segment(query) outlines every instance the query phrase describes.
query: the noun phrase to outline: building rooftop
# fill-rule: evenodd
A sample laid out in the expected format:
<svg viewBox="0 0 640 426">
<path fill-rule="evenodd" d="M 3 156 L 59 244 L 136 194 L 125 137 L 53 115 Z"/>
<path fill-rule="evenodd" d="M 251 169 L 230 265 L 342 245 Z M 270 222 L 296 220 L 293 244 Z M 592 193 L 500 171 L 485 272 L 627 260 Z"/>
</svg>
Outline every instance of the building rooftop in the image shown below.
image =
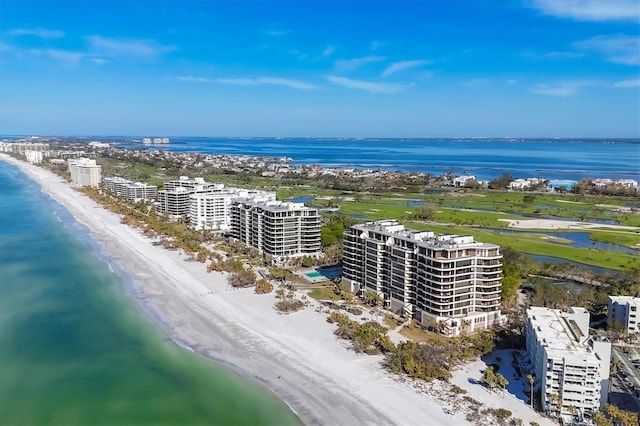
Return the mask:
<svg viewBox="0 0 640 426">
<path fill-rule="evenodd" d="M 589 313 L 583 308 L 573 307 L 568 314 L 559 310 L 540 307 L 530 307 L 526 313 L 535 332 L 537 339 L 546 347 L 549 358 L 557 359 L 570 358 L 587 362 L 593 362 L 597 360 L 589 345 L 584 344 L 588 338 L 588 323 Z M 587 319 L 585 328 L 584 318 Z"/>
<path fill-rule="evenodd" d="M 625 303 L 636 304 L 640 303 L 640 299 L 639 297 L 627 296 L 609 296 L 609 298 L 612 302 Z"/>
<path fill-rule="evenodd" d="M 413 242 L 430 247 L 448 249 L 467 248 L 499 248 L 499 246 L 492 244 L 475 241 L 473 236 L 464 236 L 448 234 L 442 234 L 438 235 L 431 231 L 420 231 L 407 228 L 393 219 L 388 220 L 383 220 L 372 222 L 367 222 L 363 224 L 353 225 L 357 229 L 376 231 L 397 238 Z"/>
</svg>

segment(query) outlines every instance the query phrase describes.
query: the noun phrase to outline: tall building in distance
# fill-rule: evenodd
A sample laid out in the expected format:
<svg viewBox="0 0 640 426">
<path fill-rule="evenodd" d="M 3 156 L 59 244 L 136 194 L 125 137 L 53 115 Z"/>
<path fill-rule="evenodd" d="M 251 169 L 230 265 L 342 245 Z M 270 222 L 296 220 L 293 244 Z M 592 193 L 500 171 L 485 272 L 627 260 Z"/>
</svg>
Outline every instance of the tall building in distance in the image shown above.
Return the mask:
<svg viewBox="0 0 640 426">
<path fill-rule="evenodd" d="M 101 174 L 102 170 L 100 165 L 97 165 L 95 159 L 82 158 L 68 159 L 68 169 L 71 174 L 71 179 L 73 183 L 82 186 L 89 186 L 98 187 L 101 182 Z"/>
<path fill-rule="evenodd" d="M 166 144 L 170 143 L 170 139 L 166 137 L 160 138 L 159 137 L 153 138 L 146 137 L 142 139 L 142 143 L 145 144 Z"/>
<path fill-rule="evenodd" d="M 621 330 L 631 334 L 640 332 L 640 298 L 628 296 L 609 296 L 608 301 L 608 321 L 613 327 L 617 327 Z"/>
<path fill-rule="evenodd" d="M 589 312 L 582 308 L 573 307 L 566 313 L 559 310 L 540 307 L 532 307 L 527 310 L 526 329 L 526 346 L 532 372 L 535 376 L 535 386 L 541 393 L 543 410 L 549 415 L 561 419 L 564 424 L 570 424 L 574 421 L 582 421 L 592 418 L 598 411 L 603 409 L 608 397 L 611 344 L 605 339 L 598 336 L 589 336 Z"/>
<path fill-rule="evenodd" d="M 437 235 L 432 232 L 407 229 L 395 220 L 383 220 L 355 225 L 345 231 L 343 252 L 343 282 L 354 291 L 372 291 L 379 295 L 391 310 L 416 318 L 424 325 L 437 327 L 446 333 L 454 335 L 488 329 L 501 321 L 500 303 L 502 275 L 502 257 L 499 246 L 475 241 L 471 236 Z"/>
<path fill-rule="evenodd" d="M 321 248 L 320 235 L 321 219 L 317 209 L 304 206 L 304 203 L 297 203 L 277 201 L 266 201 L 247 198 L 239 198 L 232 201 L 231 212 L 231 236 L 245 244 L 271 256 L 292 256 L 317 255 Z"/>
</svg>

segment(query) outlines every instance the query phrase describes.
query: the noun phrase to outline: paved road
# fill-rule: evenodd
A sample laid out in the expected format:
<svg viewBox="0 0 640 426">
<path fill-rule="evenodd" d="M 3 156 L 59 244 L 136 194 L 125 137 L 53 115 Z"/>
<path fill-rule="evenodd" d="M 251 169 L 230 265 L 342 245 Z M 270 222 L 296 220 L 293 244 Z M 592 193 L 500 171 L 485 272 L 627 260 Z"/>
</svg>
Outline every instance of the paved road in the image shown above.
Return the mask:
<svg viewBox="0 0 640 426">
<path fill-rule="evenodd" d="M 612 347 L 612 357 L 620 363 L 619 371 L 624 372 L 625 378 L 619 373 L 611 378 L 610 402 L 623 409 L 633 411 L 640 413 L 640 401 L 636 396 L 635 390 L 640 390 L 640 371 L 631 364 L 625 354 L 621 352 L 620 348 Z"/>
</svg>

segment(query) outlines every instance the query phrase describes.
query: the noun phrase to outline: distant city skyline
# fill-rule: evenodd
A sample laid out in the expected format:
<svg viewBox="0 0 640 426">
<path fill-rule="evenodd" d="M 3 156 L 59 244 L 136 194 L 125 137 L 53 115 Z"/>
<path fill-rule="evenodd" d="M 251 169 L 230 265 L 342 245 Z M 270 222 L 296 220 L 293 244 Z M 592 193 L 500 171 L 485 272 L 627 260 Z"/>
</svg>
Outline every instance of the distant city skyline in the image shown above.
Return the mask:
<svg viewBox="0 0 640 426">
<path fill-rule="evenodd" d="M 558 0 L 292 1 L 156 1 L 4 0 L 2 4 L 3 26 L 0 32 L 0 134 L 67 135 L 342 137 L 590 137 L 640 138 L 640 2 L 636 0 Z"/>
</svg>

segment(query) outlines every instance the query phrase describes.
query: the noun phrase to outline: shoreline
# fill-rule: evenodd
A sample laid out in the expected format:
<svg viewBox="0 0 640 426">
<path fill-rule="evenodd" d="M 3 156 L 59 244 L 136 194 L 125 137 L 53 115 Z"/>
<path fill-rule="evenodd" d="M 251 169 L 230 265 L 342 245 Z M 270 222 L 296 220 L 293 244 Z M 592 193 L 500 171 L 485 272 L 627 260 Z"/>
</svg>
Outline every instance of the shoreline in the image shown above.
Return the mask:
<svg viewBox="0 0 640 426">
<path fill-rule="evenodd" d="M 76 221 L 86 226 L 92 238 L 107 256 L 109 265 L 123 282 L 126 295 L 132 296 L 146 316 L 160 327 L 173 342 L 186 350 L 192 351 L 259 383 L 280 398 L 305 425 L 333 424 L 438 424 L 468 424 L 460 414 L 453 417 L 445 414 L 439 402 L 394 379 L 379 364 L 382 357 L 359 355 L 345 348 L 345 344 L 333 335 L 333 325 L 326 323 L 325 316 L 309 308 L 290 315 L 279 315 L 273 308 L 275 294 L 257 295 L 251 289 L 231 290 L 224 273 L 207 273 L 203 264 L 186 260 L 180 253 L 154 246 L 136 230 L 120 223 L 120 218 L 77 191 L 54 173 L 1 154 L 0 159 L 16 166 L 70 213 Z"/>
</svg>

